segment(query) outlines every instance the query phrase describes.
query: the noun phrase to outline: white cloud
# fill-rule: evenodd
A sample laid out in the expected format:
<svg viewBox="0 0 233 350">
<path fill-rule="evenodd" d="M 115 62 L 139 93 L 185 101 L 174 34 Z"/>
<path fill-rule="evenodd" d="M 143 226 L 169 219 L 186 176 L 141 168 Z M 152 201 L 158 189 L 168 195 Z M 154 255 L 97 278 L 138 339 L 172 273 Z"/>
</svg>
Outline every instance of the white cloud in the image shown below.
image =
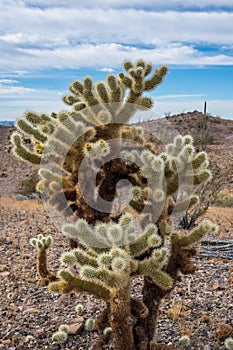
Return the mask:
<svg viewBox="0 0 233 350">
<path fill-rule="evenodd" d="M 147 0 L 145 3 L 140 0 L 131 0 L 129 3 L 124 0 L 80 0 L 76 2 L 72 0 L 66 0 L 66 3 L 62 0 L 27 0 L 23 2 L 28 5 L 39 6 L 51 6 L 74 7 L 96 7 L 107 8 L 111 7 L 116 8 L 126 8 L 135 6 L 138 7 L 144 7 L 146 6 L 155 9 L 160 9 L 175 8 L 179 6 L 181 8 L 187 8 L 191 7 L 196 8 L 204 8 L 208 6 L 219 8 L 224 7 L 222 6 L 232 7 L 232 0 L 204 0 L 200 1 L 188 0 L 185 1 L 181 0 L 172 0 L 168 1 L 162 0 Z"/>
<path fill-rule="evenodd" d="M 122 60 L 123 53 L 132 57 L 136 55 L 151 57 L 152 62 L 161 63 L 213 65 L 232 64 L 233 26 L 233 12 L 215 11 L 210 12 L 204 11 L 148 11 L 135 9 L 109 8 L 118 4 L 116 1 L 87 3 L 84 9 L 84 1 L 76 2 L 80 5 L 76 7 L 75 2 L 65 4 L 65 8 L 49 7 L 53 2 L 44 2 L 45 8 L 30 7 L 25 6 L 31 2 L 13 1 L 5 3 L 0 3 L 0 18 L 2 30 L 0 37 L 0 47 L 2 53 L 0 57 L 0 68 L 7 69 L 23 70 L 32 68 L 55 67 L 67 67 L 88 66 L 99 67 L 118 66 Z M 208 44 L 228 49 L 228 54 L 218 50 L 214 53 L 201 51 L 200 46 Z M 163 7 L 166 1 L 159 1 L 157 5 Z M 212 1 L 212 5 L 218 6 L 221 1 Z M 140 1 L 134 0 L 131 5 L 137 6 Z M 174 5 L 182 2 L 178 0 L 169 2 Z M 43 1 L 38 1 L 33 4 L 43 5 Z M 210 1 L 205 0 L 204 3 L 210 5 Z M 189 1 L 190 6 L 196 3 Z M 92 8 L 99 3 L 100 7 Z M 199 49 L 194 48 L 197 42 Z M 53 3 L 59 5 L 58 0 Z M 229 3 L 223 0 L 226 6 Z M 120 1 L 118 7 L 124 2 Z M 106 47 L 111 52 L 106 52 Z M 150 49 L 143 49 L 142 46 Z M 113 56 L 113 64 L 111 60 Z"/>
<path fill-rule="evenodd" d="M 114 72 L 114 69 L 112 68 L 106 67 L 102 67 L 104 68 L 97 69 L 100 71 L 109 73 Z"/>
<path fill-rule="evenodd" d="M 189 98 L 193 97 L 191 98 L 203 97 L 207 95 L 205 94 L 172 94 L 170 95 L 160 95 L 156 96 L 156 100 L 160 100 L 175 99 L 179 99 Z"/>
<path fill-rule="evenodd" d="M 27 94 L 30 94 L 35 92 L 35 89 L 23 87 L 24 86 L 16 86 L 13 84 L 18 84 L 19 82 L 18 80 L 10 79 L 0 79 L 0 98 L 7 98 L 7 99 L 12 96 L 16 97 L 19 96 Z"/>
<path fill-rule="evenodd" d="M 9 87 L 9 89 L 5 88 L 5 90 L 0 88 L 0 120 L 14 120 L 19 117 L 21 117 L 26 110 L 33 110 L 39 113 L 49 113 L 53 111 L 58 112 L 64 109 L 69 109 L 69 107 L 64 104 L 60 96 L 65 94 L 64 93 L 56 90 L 49 90 L 29 89 L 22 87 L 17 87 L 20 89 L 16 90 L 16 87 Z"/>
<path fill-rule="evenodd" d="M 104 9 L 98 8 L 94 9 L 80 8 L 49 8 L 45 9 L 31 8 L 25 8 L 17 7 L 13 12 L 11 8 L 3 8 L 0 15 L 2 27 L 6 29 L 6 33 L 1 35 L 0 40 L 6 42 L 30 44 L 36 42 L 37 44 L 60 45 L 67 45 L 73 41 L 90 42 L 100 43 L 109 42 L 133 43 L 134 42 L 151 44 L 166 41 L 186 41 L 191 42 L 195 41 L 202 42 L 229 44 L 233 43 L 232 33 L 233 25 L 233 13 L 229 12 L 192 12 L 188 11 L 184 12 L 173 11 L 155 12 L 149 12 L 142 10 L 130 9 L 126 11 L 119 9 Z"/>
<path fill-rule="evenodd" d="M 8 97 L 13 96 L 15 97 L 19 95 L 22 95 L 29 94 L 35 91 L 34 89 L 24 87 L 20 86 L 1 86 L 0 84 L 0 98 L 10 98 Z"/>
<path fill-rule="evenodd" d="M 124 59 L 135 59 L 142 58 L 156 65 L 162 64 L 193 65 L 197 66 L 210 65 L 233 65 L 233 11 L 227 11 L 225 7 L 233 8 L 233 0 L 204 0 L 200 1 L 188 0 L 173 0 L 169 1 L 161 0 L 149 0 L 145 3 L 140 0 L 132 0 L 128 3 L 123 0 L 20 0 L 0 1 L 0 20 L 1 24 L 0 41 L 0 86 L 1 110 L 9 113 L 7 117 L 14 118 L 16 110 L 24 112 L 25 107 L 46 112 L 53 110 L 64 108 L 58 97 L 59 91 L 39 90 L 22 86 L 15 79 L 21 75 L 30 76 L 32 70 L 36 70 L 40 76 L 41 70 L 55 67 L 60 68 L 74 68 L 87 67 L 108 73 L 119 67 Z M 173 112 L 194 109 L 202 109 L 202 94 L 198 95 L 161 96 L 156 98 L 156 107 L 162 114 L 170 110 Z M 228 116 L 233 108 L 232 101 L 212 101 L 209 105 L 213 110 L 213 114 Z M 209 46 L 213 49 L 209 51 L 204 49 Z M 192 11 L 195 7 L 200 11 Z M 11 101 L 3 101 L 12 97 Z"/>
<path fill-rule="evenodd" d="M 12 56 L 1 57 L 1 65 L 9 69 L 13 66 L 19 69 L 24 67 L 37 69 L 50 67 L 67 68 L 91 67 L 99 69 L 107 67 L 110 63 L 112 67 L 119 67 L 124 59 L 130 59 L 135 60 L 143 57 L 145 60 L 150 61 L 154 64 L 159 64 L 164 63 L 169 65 L 173 64 L 192 65 L 233 65 L 233 56 L 218 54 L 208 56 L 189 46 L 176 43 L 159 46 L 154 48 L 146 49 L 125 45 L 113 43 L 96 45 L 92 44 L 83 44 L 72 47 L 60 47 L 52 50 L 45 48 L 21 48 L 17 50 L 18 56 L 17 60 Z"/>
<path fill-rule="evenodd" d="M 0 79 L 0 86 L 4 84 L 11 84 L 18 83 L 18 81 L 17 80 L 9 79 Z"/>
</svg>

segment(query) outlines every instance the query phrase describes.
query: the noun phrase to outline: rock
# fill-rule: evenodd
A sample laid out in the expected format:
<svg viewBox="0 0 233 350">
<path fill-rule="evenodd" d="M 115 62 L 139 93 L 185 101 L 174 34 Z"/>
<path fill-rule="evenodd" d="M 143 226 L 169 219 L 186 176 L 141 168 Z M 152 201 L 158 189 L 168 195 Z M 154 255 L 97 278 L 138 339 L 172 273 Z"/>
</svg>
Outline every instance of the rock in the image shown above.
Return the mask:
<svg viewBox="0 0 233 350">
<path fill-rule="evenodd" d="M 82 330 L 84 326 L 84 321 L 83 317 L 80 316 L 72 320 L 72 322 L 68 324 L 69 330 L 69 334 L 75 335 L 76 334 L 80 333 Z"/>
<path fill-rule="evenodd" d="M 4 178 L 8 177 L 8 174 L 4 173 L 1 173 L 0 176 L 0 178 Z"/>
<path fill-rule="evenodd" d="M 22 195 L 18 193 L 13 195 L 12 194 L 12 198 L 16 200 L 21 201 L 27 200 L 27 197 Z"/>
</svg>

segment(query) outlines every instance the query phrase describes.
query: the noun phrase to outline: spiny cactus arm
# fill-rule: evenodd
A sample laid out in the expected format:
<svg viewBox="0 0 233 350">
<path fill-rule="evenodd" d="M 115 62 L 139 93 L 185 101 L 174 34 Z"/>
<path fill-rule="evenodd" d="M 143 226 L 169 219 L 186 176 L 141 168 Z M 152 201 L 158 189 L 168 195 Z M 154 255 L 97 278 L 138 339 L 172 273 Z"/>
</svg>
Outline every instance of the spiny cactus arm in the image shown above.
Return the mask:
<svg viewBox="0 0 233 350">
<path fill-rule="evenodd" d="M 157 234 L 158 230 L 156 226 L 152 224 L 149 224 L 145 229 L 142 235 L 134 242 L 130 244 L 129 243 L 129 248 L 131 256 L 135 256 L 133 257 L 139 256 L 142 254 L 150 248 L 159 247 L 161 243 L 161 239 L 159 235 Z"/>
<path fill-rule="evenodd" d="M 108 155 L 110 151 L 110 148 L 109 143 L 103 140 L 100 140 L 94 143 L 90 143 L 90 142 L 85 144 L 83 150 L 84 155 L 92 159 L 101 157 Z"/>
<path fill-rule="evenodd" d="M 61 257 L 61 259 L 62 263 L 68 266 L 72 266 L 74 265 L 81 266 L 88 265 L 96 268 L 97 267 L 98 267 L 97 259 L 92 255 L 94 254 L 90 254 L 90 251 L 85 251 L 79 248 L 77 248 L 67 253 L 63 253 L 63 254 Z"/>
<path fill-rule="evenodd" d="M 210 171 L 206 169 L 206 170 L 201 171 L 199 174 L 195 174 L 193 178 L 193 182 L 194 186 L 197 186 L 211 180 L 212 175 Z"/>
<path fill-rule="evenodd" d="M 147 276 L 150 277 L 155 284 L 164 290 L 166 290 L 171 289 L 173 284 L 173 280 L 171 276 L 161 269 L 164 267 L 168 260 L 168 252 L 166 248 L 161 248 L 163 249 L 155 249 L 151 257 L 150 257 L 138 262 L 138 267 L 135 273 L 137 275 Z"/>
<path fill-rule="evenodd" d="M 179 177 L 178 173 L 174 173 L 173 176 L 165 180 L 167 180 L 166 188 L 167 196 L 171 196 L 177 193 L 177 192 L 179 188 Z"/>
<path fill-rule="evenodd" d="M 104 244 L 97 238 L 95 231 L 90 225 L 89 226 L 86 220 L 82 219 L 78 219 L 75 224 L 68 224 L 64 225 L 62 229 L 62 233 L 67 237 L 73 240 L 78 241 L 85 246 L 92 248 L 95 250 L 95 246 L 98 249 L 102 249 L 97 246 Z"/>
<path fill-rule="evenodd" d="M 110 101 L 108 91 L 105 84 L 102 82 L 97 82 L 96 84 L 96 88 L 100 102 L 105 103 L 109 103 Z"/>
<path fill-rule="evenodd" d="M 22 145 L 22 141 L 20 136 L 16 133 L 13 133 L 11 137 L 11 140 L 14 146 L 15 146 L 13 150 L 15 155 L 22 160 L 23 160 L 32 164 L 39 165 L 41 161 L 41 156 L 35 153 L 28 150 L 27 148 Z"/>
<path fill-rule="evenodd" d="M 68 105 L 71 106 L 77 103 L 78 102 L 80 102 L 80 98 L 78 96 L 74 96 L 69 94 L 65 95 L 62 98 L 63 102 Z"/>
<path fill-rule="evenodd" d="M 168 67 L 164 65 L 163 65 L 158 68 L 157 68 L 151 78 L 150 78 L 146 81 L 145 82 L 145 91 L 148 91 L 153 89 L 159 85 L 160 84 L 161 84 L 168 71 Z"/>
<path fill-rule="evenodd" d="M 163 248 L 159 249 L 155 249 L 150 257 L 146 258 L 138 263 L 138 270 L 135 272 L 138 273 L 140 275 L 145 275 L 149 276 L 152 272 L 152 274 L 159 269 L 162 269 L 163 267 L 166 263 L 168 259 L 168 251 L 166 248 Z"/>
<path fill-rule="evenodd" d="M 171 290 L 173 286 L 173 280 L 170 275 L 165 272 L 161 270 L 154 271 L 150 276 L 154 284 L 161 288 L 163 290 L 168 291 L 166 290 Z"/>
<path fill-rule="evenodd" d="M 208 220 L 204 220 L 195 228 L 189 233 L 183 236 L 179 237 L 177 233 L 173 234 L 173 235 L 172 239 L 174 243 L 175 240 L 179 246 L 180 247 L 187 247 L 195 243 L 197 243 L 201 241 L 207 234 L 214 233 L 218 230 L 217 226 Z"/>
<path fill-rule="evenodd" d="M 129 126 L 124 125 L 122 128 L 122 137 L 125 138 L 129 139 L 129 138 L 141 144 L 144 144 L 145 140 L 143 136 L 143 129 L 141 127 Z M 124 155 L 124 152 L 123 153 Z"/>
<path fill-rule="evenodd" d="M 52 157 L 55 152 L 61 159 L 61 155 L 63 157 L 67 154 L 69 150 L 69 146 L 57 139 L 52 136 L 51 136 L 48 141 L 47 145 L 46 146 L 46 157 L 51 151 Z"/>
<path fill-rule="evenodd" d="M 112 116 L 110 110 L 109 110 L 111 106 L 109 105 L 108 105 L 105 107 L 109 109 L 108 110 L 104 110 L 104 109 L 100 111 L 97 115 L 97 116 L 96 120 L 97 118 L 98 125 L 102 126 L 106 124 L 110 124 L 112 121 Z"/>
<path fill-rule="evenodd" d="M 202 152 L 197 153 L 194 157 L 192 161 L 192 166 L 194 170 L 196 170 L 200 168 L 204 163 L 205 165 L 208 160 L 208 158 L 207 153 L 202 151 Z M 207 164 L 208 166 L 208 163 Z"/>
<path fill-rule="evenodd" d="M 24 117 L 30 121 L 30 122 L 34 123 L 33 120 L 33 116 L 37 115 L 39 117 L 39 121 L 37 122 L 35 122 L 35 124 L 38 123 L 41 125 L 46 124 L 48 122 L 54 122 L 56 120 L 57 116 L 58 115 L 54 112 L 51 112 L 50 115 L 43 113 L 39 114 L 33 111 L 26 111 L 24 115 L 26 116 Z M 29 113 L 31 116 L 32 120 L 30 120 Z"/>
<path fill-rule="evenodd" d="M 121 289 L 125 286 L 127 285 L 129 277 L 128 275 L 122 272 L 117 272 L 108 270 L 104 268 L 100 268 L 96 269 L 92 267 L 88 266 L 85 266 L 81 268 L 80 273 L 81 278 L 85 280 L 93 282 L 110 290 L 113 289 Z"/>
<path fill-rule="evenodd" d="M 44 143 L 47 141 L 47 137 L 40 131 L 38 127 L 34 127 L 30 122 L 24 119 L 20 119 L 16 120 L 16 127 L 20 130 L 26 135 L 32 136 L 37 140 L 43 143 Z"/>
<path fill-rule="evenodd" d="M 71 115 L 64 112 L 64 115 L 62 115 L 63 121 L 62 119 L 62 124 L 67 131 L 71 132 L 76 142 L 82 143 L 83 141 L 83 135 L 88 135 L 92 138 L 95 134 L 95 129 L 92 127 L 87 125 L 81 121 L 77 120 L 71 116 Z M 69 146 L 71 146 L 71 140 L 69 139 L 66 140 L 69 142 Z"/>
<path fill-rule="evenodd" d="M 106 288 L 103 286 L 98 285 L 92 281 L 88 281 L 84 280 L 77 276 L 75 276 L 65 270 L 61 270 L 59 274 L 61 280 L 57 282 L 53 282 L 49 284 L 49 291 L 53 293 L 67 294 L 73 291 L 73 292 L 80 293 L 85 292 L 89 294 L 93 295 L 107 302 L 108 301 L 110 300 L 110 291 Z"/>
<path fill-rule="evenodd" d="M 91 78 L 89 77 L 85 77 L 83 80 L 83 88 L 84 86 L 83 92 L 83 96 L 87 104 L 87 106 L 91 107 L 92 106 L 97 105 L 99 102 L 94 89 L 94 84 Z"/>
<path fill-rule="evenodd" d="M 91 78 L 89 77 L 85 77 L 82 82 L 75 80 L 70 84 L 69 89 L 71 91 L 71 95 L 66 95 L 63 99 L 64 102 L 70 105 L 74 105 L 74 106 L 79 104 L 81 105 L 75 110 L 80 110 L 86 108 L 86 106 L 92 106 L 98 104 L 98 100 L 96 94 L 94 90 L 94 84 Z M 82 103 L 83 106 L 81 106 Z"/>
<path fill-rule="evenodd" d="M 152 99 L 148 97 L 143 97 L 142 96 L 138 97 L 135 101 L 135 103 L 138 107 L 138 109 L 143 109 L 141 110 L 150 109 L 153 107 L 153 103 Z"/>
<path fill-rule="evenodd" d="M 57 183 L 61 183 L 62 185 L 68 183 L 69 183 L 69 179 L 62 176 L 60 174 L 45 168 L 41 168 L 38 173 L 42 179 L 48 180 L 49 182 L 53 182 L 53 181 Z"/>
<path fill-rule="evenodd" d="M 49 271 L 48 267 L 47 266 L 47 250 L 52 243 L 52 241 L 53 241 L 51 236 L 48 236 L 38 235 L 37 238 L 33 238 L 29 241 L 33 247 L 37 249 L 37 270 L 38 274 L 42 279 L 43 280 L 52 281 L 56 280 L 56 275 Z"/>
<path fill-rule="evenodd" d="M 197 195 L 193 195 L 189 197 L 182 200 L 180 200 L 175 203 L 173 208 L 174 212 L 180 212 L 191 209 L 191 208 L 199 203 L 199 197 Z"/>
<path fill-rule="evenodd" d="M 109 102 L 121 102 L 124 100 L 125 92 L 125 88 L 121 83 L 117 77 L 111 74 L 109 75 L 108 75 L 106 79 L 106 83 L 108 87 L 109 91 Z"/>
</svg>

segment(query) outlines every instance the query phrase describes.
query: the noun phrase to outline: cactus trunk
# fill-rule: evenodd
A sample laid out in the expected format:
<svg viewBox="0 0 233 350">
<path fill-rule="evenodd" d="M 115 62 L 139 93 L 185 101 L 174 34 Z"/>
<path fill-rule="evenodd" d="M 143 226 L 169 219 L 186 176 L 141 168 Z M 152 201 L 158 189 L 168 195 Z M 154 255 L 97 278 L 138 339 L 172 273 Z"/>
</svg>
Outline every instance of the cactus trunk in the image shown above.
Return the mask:
<svg viewBox="0 0 233 350">
<path fill-rule="evenodd" d="M 129 285 L 125 289 L 119 290 L 112 298 L 110 302 L 110 323 L 113 330 L 112 339 L 112 343 L 114 350 L 135 350 L 134 344 L 133 333 L 133 317 L 131 316 L 130 305 L 130 290 Z"/>
</svg>

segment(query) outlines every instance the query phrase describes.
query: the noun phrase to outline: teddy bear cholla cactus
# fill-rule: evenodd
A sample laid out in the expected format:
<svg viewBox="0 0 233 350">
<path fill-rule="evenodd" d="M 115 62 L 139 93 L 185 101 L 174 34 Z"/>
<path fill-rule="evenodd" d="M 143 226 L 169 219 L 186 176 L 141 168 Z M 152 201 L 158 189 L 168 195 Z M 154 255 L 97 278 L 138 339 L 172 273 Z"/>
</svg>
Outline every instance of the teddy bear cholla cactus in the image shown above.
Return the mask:
<svg viewBox="0 0 233 350">
<path fill-rule="evenodd" d="M 79 292 L 91 293 L 106 302 L 106 308 L 97 319 L 95 326 L 102 336 L 96 346 L 100 348 L 108 341 L 115 350 L 146 350 L 160 348 L 153 339 L 160 302 L 175 286 L 179 270 L 184 274 L 195 272 L 195 267 L 191 260 L 197 251 L 192 246 L 209 233 L 217 228 L 206 220 L 189 232 L 177 232 L 171 227 L 170 216 L 195 205 L 199 199 L 189 190 L 211 179 L 211 175 L 207 168 L 208 164 L 206 152 L 196 153 L 190 136 L 177 136 L 173 142 L 167 146 L 164 153 L 159 154 L 155 147 L 144 140 L 142 128 L 124 125 L 137 110 L 153 107 L 151 99 L 143 96 L 143 92 L 151 90 L 161 83 L 167 71 L 165 66 L 160 67 L 149 77 L 152 70 L 151 65 L 140 60 L 134 65 L 126 60 L 124 64 L 126 74 L 121 73 L 119 76 L 109 75 L 104 82 L 95 83 L 88 77 L 84 78 L 83 82 L 75 81 L 70 84 L 71 94 L 64 97 L 64 101 L 72 107 L 72 112 L 63 111 L 49 116 L 27 112 L 24 118 L 18 120 L 17 125 L 19 132 L 12 135 L 15 154 L 25 160 L 38 165 L 43 159 L 43 166 L 39 172 L 41 179 L 37 186 L 38 191 L 44 192 L 51 204 L 68 215 L 73 214 L 77 217 L 75 222 L 64 225 L 62 229 L 64 235 L 70 239 L 72 250 L 63 254 L 61 260 L 66 267 L 60 270 L 55 278 L 46 265 L 47 238 L 39 237 L 31 241 L 32 245 L 38 249 L 38 272 L 42 278 L 50 281 L 49 290 L 60 293 Z M 116 184 L 123 179 L 128 179 L 132 185 L 132 198 L 127 209 L 128 213 L 120 213 L 112 215 L 111 210 L 101 211 L 98 206 L 100 197 L 106 201 L 110 210 L 116 195 Z M 125 138 L 132 139 L 138 143 L 137 148 L 127 147 L 117 156 L 109 160 L 105 157 L 111 153 L 111 139 L 119 139 L 119 146 Z M 90 181 L 80 169 L 84 157 L 97 166 L 100 159 L 104 160 L 96 177 L 96 183 Z M 131 297 L 131 281 L 138 276 L 142 276 L 144 280 L 142 300 Z M 90 197 L 94 198 L 94 207 L 89 205 L 80 188 L 83 177 Z M 32 145 L 26 146 L 20 133 L 32 139 Z M 180 190 L 188 194 L 180 199 Z M 103 333 L 110 326 L 111 332 Z"/>
<path fill-rule="evenodd" d="M 64 111 L 57 114 L 53 113 L 49 116 L 44 114 L 40 115 L 33 112 L 26 112 L 24 118 L 18 119 L 16 125 L 22 135 L 31 138 L 33 144 L 30 148 L 24 144 L 22 136 L 18 132 L 11 135 L 15 154 L 24 160 L 34 164 L 40 164 L 41 160 L 45 162 L 54 162 L 63 173 L 59 172 L 62 188 L 51 182 L 51 172 L 41 171 L 42 179 L 38 185 L 38 191 L 42 191 L 46 188 L 53 204 L 58 206 L 60 210 L 66 209 L 68 200 L 72 213 L 76 211 L 77 216 L 85 219 L 89 222 L 95 222 L 99 220 L 110 220 L 110 215 L 94 210 L 87 204 L 82 195 L 77 190 L 79 181 L 78 176 L 80 164 L 85 156 L 97 152 L 98 146 L 102 145 L 101 152 L 106 155 L 109 145 L 101 143 L 109 139 L 121 138 L 122 132 L 122 124 L 127 123 L 131 116 L 138 110 L 152 107 L 152 99 L 142 96 L 144 91 L 151 90 L 160 84 L 167 72 L 167 66 L 162 66 L 155 70 L 151 76 L 147 78 L 152 70 L 152 65 L 140 60 L 134 65 L 127 61 L 123 64 L 127 74 L 122 73 L 118 76 L 108 75 L 105 82 L 94 83 L 90 77 L 84 77 L 83 82 L 73 81 L 69 88 L 71 93 L 64 97 L 64 101 L 72 107 L 72 112 Z M 99 193 L 102 198 L 108 201 L 112 201 L 116 193 L 116 185 L 119 180 L 127 178 L 133 182 L 131 175 L 136 172 L 138 168 L 134 166 L 128 166 L 119 159 L 114 159 L 102 167 L 98 177 Z M 133 127 L 125 130 L 124 137 L 131 138 L 138 142 L 144 143 L 141 133 L 141 128 Z M 87 182 L 87 187 L 93 188 L 93 184 Z M 65 195 L 67 202 L 63 200 Z"/>
</svg>

